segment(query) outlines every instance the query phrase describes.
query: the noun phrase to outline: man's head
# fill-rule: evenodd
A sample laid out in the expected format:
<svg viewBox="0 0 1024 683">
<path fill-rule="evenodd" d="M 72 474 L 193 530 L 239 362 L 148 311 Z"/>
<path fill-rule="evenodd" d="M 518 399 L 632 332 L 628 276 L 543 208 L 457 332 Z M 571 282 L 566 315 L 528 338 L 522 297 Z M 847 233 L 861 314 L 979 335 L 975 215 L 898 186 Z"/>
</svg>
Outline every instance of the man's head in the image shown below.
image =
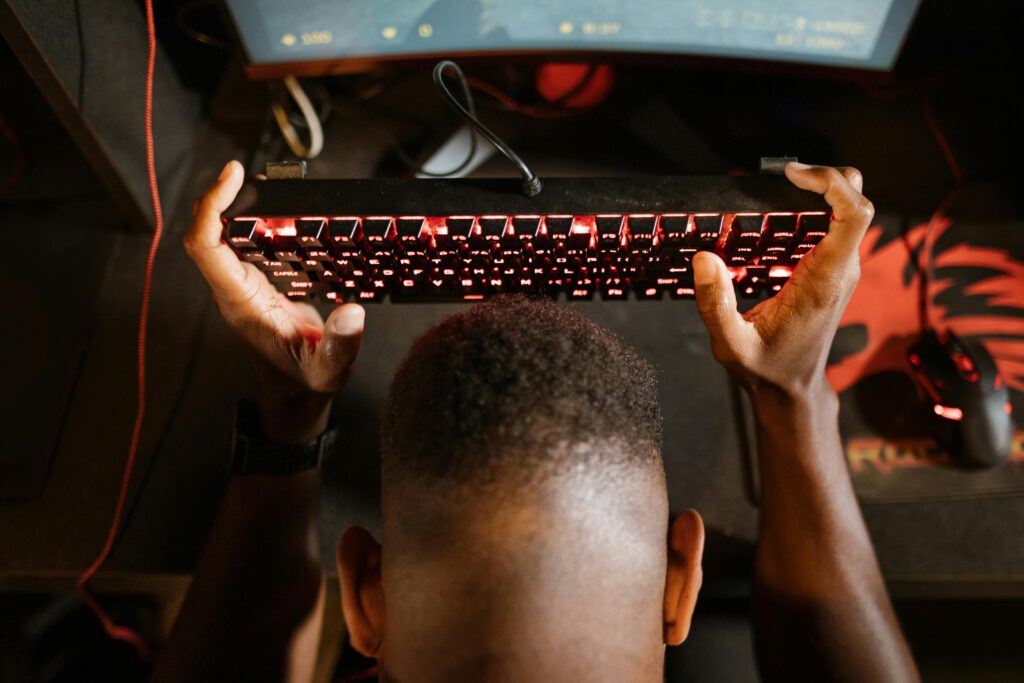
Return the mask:
<svg viewBox="0 0 1024 683">
<path fill-rule="evenodd" d="M 381 414 L 383 549 L 362 529 L 349 529 L 337 548 L 345 616 L 355 648 L 379 659 L 384 678 L 396 680 L 656 680 L 661 674 L 662 647 L 685 639 L 699 583 L 703 530 L 697 513 L 683 514 L 670 528 L 661 452 L 661 417 L 653 369 L 617 337 L 569 310 L 549 302 L 507 296 L 451 316 L 416 340 L 395 375 Z"/>
</svg>

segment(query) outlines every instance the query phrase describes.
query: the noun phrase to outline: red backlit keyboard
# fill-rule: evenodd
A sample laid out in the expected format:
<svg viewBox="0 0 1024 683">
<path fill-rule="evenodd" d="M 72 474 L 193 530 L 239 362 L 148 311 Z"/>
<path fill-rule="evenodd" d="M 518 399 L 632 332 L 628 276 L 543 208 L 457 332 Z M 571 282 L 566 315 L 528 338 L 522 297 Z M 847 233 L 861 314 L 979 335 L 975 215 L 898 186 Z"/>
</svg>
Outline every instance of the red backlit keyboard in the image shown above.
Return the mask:
<svg viewBox="0 0 1024 683">
<path fill-rule="evenodd" d="M 769 296 L 782 287 L 798 261 L 828 233 L 830 213 L 819 196 L 796 189 L 782 176 L 686 177 L 544 179 L 544 192 L 531 199 L 520 194 L 518 180 L 265 180 L 246 186 L 225 222 L 224 237 L 241 259 L 259 268 L 278 289 L 296 300 L 316 296 L 329 301 L 431 301 L 478 300 L 497 293 L 520 292 L 576 299 L 627 299 L 693 298 L 691 260 L 698 250 L 718 252 L 730 268 L 739 295 L 750 298 Z"/>
</svg>

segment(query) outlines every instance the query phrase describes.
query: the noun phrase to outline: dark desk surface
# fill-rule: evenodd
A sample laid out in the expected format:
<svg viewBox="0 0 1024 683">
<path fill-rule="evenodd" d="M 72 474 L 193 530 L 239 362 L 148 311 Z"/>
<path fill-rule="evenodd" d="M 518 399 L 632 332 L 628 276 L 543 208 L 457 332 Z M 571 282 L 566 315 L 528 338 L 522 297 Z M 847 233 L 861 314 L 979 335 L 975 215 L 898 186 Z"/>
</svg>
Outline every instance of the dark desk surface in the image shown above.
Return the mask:
<svg viewBox="0 0 1024 683">
<path fill-rule="evenodd" d="M 229 118 L 211 125 L 225 129 L 208 135 L 178 207 L 164 207 L 171 220 L 158 258 L 149 332 L 148 405 L 127 523 L 104 574 L 128 587 L 150 577 L 188 574 L 193 569 L 226 482 L 231 415 L 235 398 L 252 393 L 245 354 L 211 306 L 206 285 L 180 248 L 189 204 L 219 171 L 218 160 L 244 157 L 249 144 L 232 136 L 240 124 Z M 110 262 L 92 322 L 80 330 L 87 348 L 58 438 L 51 471 L 40 497 L 25 503 L 0 505 L 0 586 L 71 587 L 73 577 L 96 557 L 109 524 L 129 442 L 135 406 L 135 340 L 140 281 L 149 236 L 118 233 L 108 226 L 105 233 L 112 244 Z M 624 337 L 658 367 L 665 420 L 665 462 L 673 509 L 698 508 L 708 528 L 705 570 L 708 589 L 741 587 L 749 576 L 757 528 L 757 508 L 752 498 L 736 398 L 725 374 L 713 359 L 692 302 L 600 302 L 571 304 Z M 864 504 L 863 509 L 885 575 L 898 593 L 1024 595 L 1024 495 L 1012 494 L 973 499 Z M 378 474 L 375 444 L 375 410 L 392 370 L 414 336 L 458 306 L 380 304 L 367 306 L 367 332 L 352 381 L 337 401 L 337 416 L 344 438 L 326 466 L 321 506 L 325 564 L 331 564 L 333 542 L 344 527 L 355 522 L 376 530 Z M 372 148 L 365 130 L 343 118 L 334 120 L 328 149 L 313 167 L 319 177 L 363 176 L 381 160 L 383 141 Z M 612 158 L 606 148 L 570 168 L 556 160 L 535 169 L 543 174 L 659 172 L 634 152 L 635 137 L 612 136 L 632 167 Z M 861 166 L 877 188 L 917 188 L 903 168 L 890 170 L 888 154 L 875 167 Z M 29 205 L 35 229 L 63 219 L 45 206 Z M 995 228 L 1005 241 L 1011 239 L 1019 256 L 1024 250 L 1019 222 Z M 846 149 L 835 150 L 840 158 L 860 159 L 859 139 L 851 138 Z M 998 215 L 1021 215 L 1014 205 L 1020 192 L 1006 192 L 1011 204 Z M 570 135 L 579 125 L 571 121 L 562 127 L 577 154 L 591 147 L 574 145 Z M 701 157 L 692 162 L 701 168 L 719 168 L 721 162 Z M 49 315 L 65 315 L 60 298 L 50 302 Z M 4 431 L 28 430 L 31 425 L 5 424 Z M 231 114 L 238 97 L 222 95 Z M 547 135 L 538 137 L 545 148 L 558 142 Z M 952 470 L 953 482 L 968 481 Z"/>
<path fill-rule="evenodd" d="M 139 577 L 189 573 L 195 563 L 226 479 L 227 449 L 233 400 L 251 389 L 245 356 L 208 301 L 206 287 L 180 248 L 181 223 L 173 225 L 159 256 L 150 333 L 150 400 L 128 523 L 106 570 L 110 576 Z M 49 479 L 39 499 L 0 508 L 0 585 L 71 586 L 71 578 L 92 560 L 107 529 L 127 448 L 134 405 L 134 338 L 139 279 L 147 244 L 146 236 L 118 235 L 92 338 L 62 431 Z M 724 373 L 713 360 L 692 302 L 665 301 L 658 303 L 577 303 L 574 307 L 623 336 L 658 367 L 665 418 L 665 460 L 673 509 L 696 508 L 704 515 L 709 531 L 706 568 L 709 587 L 740 585 L 749 574 L 757 525 L 757 509 L 750 498 L 734 398 Z M 1002 594 L 1024 592 L 1024 495 L 984 499 L 868 505 L 863 508 L 885 574 L 899 592 Z M 353 380 L 336 404 L 343 440 L 327 467 L 322 501 L 324 546 L 328 548 L 344 527 L 355 522 L 376 528 L 377 470 L 374 417 L 378 402 L 393 368 L 412 338 L 458 306 L 381 304 L 367 307 L 367 332 Z"/>
</svg>

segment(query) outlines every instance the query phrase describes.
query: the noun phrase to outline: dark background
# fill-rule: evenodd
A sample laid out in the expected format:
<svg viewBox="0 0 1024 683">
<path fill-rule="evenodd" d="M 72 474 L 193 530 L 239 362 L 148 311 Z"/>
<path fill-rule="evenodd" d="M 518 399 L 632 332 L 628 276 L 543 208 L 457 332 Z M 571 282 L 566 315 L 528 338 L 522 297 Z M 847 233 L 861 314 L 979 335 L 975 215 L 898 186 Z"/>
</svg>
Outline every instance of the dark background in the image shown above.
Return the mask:
<svg viewBox="0 0 1024 683">
<path fill-rule="evenodd" d="M 144 38 L 140 4 L 12 2 L 0 5 L 0 134 L 0 224 L 7 255 L 0 263 L 0 299 L 4 306 L 0 383 L 0 492 L 0 680 L 71 680 L 141 676 L 129 649 L 108 643 L 70 590 L 74 576 L 94 558 L 109 520 L 134 415 L 134 338 L 148 215 L 141 139 Z M 532 118 L 478 94 L 481 113 L 543 176 L 754 172 L 760 155 L 792 154 L 806 161 L 858 166 L 888 240 L 929 217 L 954 186 L 950 170 L 922 113 L 927 101 L 963 171 L 965 185 L 951 211 L 955 226 L 938 251 L 963 240 L 1024 257 L 1019 126 L 1024 109 L 1016 2 L 965 3 L 925 1 L 894 75 L 883 77 L 759 64 L 615 62 L 615 88 L 601 104 L 560 118 Z M 162 52 L 157 72 L 156 139 L 167 228 L 158 262 L 150 335 L 150 406 L 123 536 L 99 587 L 114 614 L 159 639 L 173 611 L 174 578 L 191 572 L 224 484 L 232 402 L 252 389 L 243 353 L 212 309 L 204 286 L 179 247 L 191 201 L 230 158 L 240 158 L 253 173 L 269 160 L 290 158 L 269 120 L 267 103 L 281 94 L 278 84 L 246 81 L 231 30 L 215 3 L 155 3 Z M 864 512 L 914 651 L 928 680 L 1011 680 L 1024 666 L 1018 642 L 1024 631 L 1024 508 L 1018 462 L 987 473 L 1003 491 L 949 500 L 977 479 L 946 464 L 932 466 L 944 479 L 936 500 L 865 501 Z M 666 460 L 674 507 L 697 506 L 709 523 L 707 591 L 691 642 L 670 654 L 671 680 L 746 680 L 754 675 L 745 602 L 757 513 L 743 437 L 743 412 L 722 372 L 713 364 L 691 303 L 576 304 L 582 311 L 624 335 L 658 366 L 666 417 Z M 428 64 L 304 82 L 318 104 L 330 103 L 324 153 L 309 166 L 314 177 L 410 176 L 395 147 L 420 162 L 458 126 L 430 84 Z M 378 305 L 368 310 L 367 340 L 358 370 L 337 408 L 351 448 L 328 463 L 323 504 L 325 546 L 349 522 L 376 524 L 375 404 L 391 370 L 412 336 L 455 307 Z M 507 59 L 464 63 L 466 70 L 529 104 L 541 104 L 534 86 L 534 64 Z M 47 56 L 47 65 L 26 61 L 25 32 Z M 503 160 L 491 159 L 478 175 L 512 175 Z M 873 377 L 857 391 L 891 398 L 891 383 L 872 390 Z M 890 478 L 896 497 L 918 483 Z M 859 431 L 868 430 L 855 407 L 844 406 Z M 847 353 L 863 342 L 846 334 Z"/>
</svg>

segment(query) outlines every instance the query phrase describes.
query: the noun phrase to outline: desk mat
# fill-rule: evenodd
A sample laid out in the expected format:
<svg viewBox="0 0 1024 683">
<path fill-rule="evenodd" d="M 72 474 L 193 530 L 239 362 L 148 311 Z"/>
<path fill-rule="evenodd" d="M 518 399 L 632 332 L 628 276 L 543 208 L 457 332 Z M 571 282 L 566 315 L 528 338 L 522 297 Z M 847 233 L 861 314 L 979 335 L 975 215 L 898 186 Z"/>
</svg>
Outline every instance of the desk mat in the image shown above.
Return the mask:
<svg viewBox="0 0 1024 683">
<path fill-rule="evenodd" d="M 841 396 L 840 423 L 855 488 L 862 502 L 898 502 L 915 500 L 967 498 L 1024 493 L 1024 255 L 1024 226 L 1018 221 L 965 222 L 934 218 L 904 231 L 872 227 L 861 246 L 862 279 L 844 315 L 830 356 L 829 378 Z M 927 407 L 920 399 L 908 373 L 907 350 L 921 331 L 918 307 L 921 279 L 915 262 L 930 230 L 934 241 L 934 276 L 928 286 L 930 324 L 982 342 L 993 356 L 1010 389 L 1016 431 L 1009 460 L 988 470 L 967 470 L 958 467 L 926 434 Z"/>
</svg>

